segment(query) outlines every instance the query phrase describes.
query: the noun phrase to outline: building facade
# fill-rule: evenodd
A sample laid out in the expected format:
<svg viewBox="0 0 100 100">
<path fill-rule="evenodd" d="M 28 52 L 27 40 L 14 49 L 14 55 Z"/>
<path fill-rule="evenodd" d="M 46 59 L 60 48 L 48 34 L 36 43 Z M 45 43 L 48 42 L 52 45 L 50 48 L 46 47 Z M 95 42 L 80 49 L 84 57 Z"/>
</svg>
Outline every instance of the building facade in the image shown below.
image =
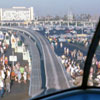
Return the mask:
<svg viewBox="0 0 100 100">
<path fill-rule="evenodd" d="M 0 8 L 0 21 L 30 21 L 34 20 L 34 12 L 33 7 L 28 8 L 24 7 L 13 7 L 11 8 Z"/>
</svg>

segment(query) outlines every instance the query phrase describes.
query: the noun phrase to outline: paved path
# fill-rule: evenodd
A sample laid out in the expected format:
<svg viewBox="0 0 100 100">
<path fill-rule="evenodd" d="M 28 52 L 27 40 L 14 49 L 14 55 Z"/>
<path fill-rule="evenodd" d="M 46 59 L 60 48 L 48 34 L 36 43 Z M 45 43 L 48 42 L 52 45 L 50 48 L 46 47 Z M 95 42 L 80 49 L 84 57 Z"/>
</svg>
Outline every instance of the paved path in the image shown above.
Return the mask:
<svg viewBox="0 0 100 100">
<path fill-rule="evenodd" d="M 28 95 L 29 82 L 27 82 L 27 84 L 22 83 L 20 84 L 16 83 L 18 82 L 14 82 L 11 88 L 11 93 L 5 93 L 2 99 L 3 100 L 28 100 L 30 97 Z"/>
<path fill-rule="evenodd" d="M 45 70 L 46 74 L 45 72 L 46 76 L 46 90 L 45 92 L 46 94 L 54 92 L 58 90 L 60 90 L 64 89 L 69 88 L 68 80 L 66 79 L 65 74 L 62 68 L 62 67 L 59 62 L 54 52 L 51 47 L 51 46 L 48 41 L 47 39 L 46 41 L 46 38 L 40 35 L 40 34 L 36 32 L 32 34 L 36 35 L 34 34 L 36 34 L 39 39 L 40 39 L 43 51 L 45 64 Z"/>
</svg>

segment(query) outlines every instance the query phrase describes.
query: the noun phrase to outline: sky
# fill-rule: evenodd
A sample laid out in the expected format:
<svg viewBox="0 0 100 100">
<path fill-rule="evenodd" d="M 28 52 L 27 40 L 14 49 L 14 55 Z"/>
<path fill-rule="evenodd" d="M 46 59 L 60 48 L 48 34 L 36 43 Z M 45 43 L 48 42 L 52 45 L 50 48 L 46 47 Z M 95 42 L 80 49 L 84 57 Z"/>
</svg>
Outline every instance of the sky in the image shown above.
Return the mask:
<svg viewBox="0 0 100 100">
<path fill-rule="evenodd" d="M 14 6 L 19 6 L 32 7 L 30 6 L 34 7 L 34 12 L 36 16 L 45 16 L 50 15 L 54 16 L 58 15 L 62 16 L 67 14 L 68 12 L 68 10 L 75 14 L 86 13 L 88 13 L 94 15 L 94 14 L 99 15 L 100 13 L 100 0 L 0 0 L 0 8 L 10 8 Z"/>
</svg>

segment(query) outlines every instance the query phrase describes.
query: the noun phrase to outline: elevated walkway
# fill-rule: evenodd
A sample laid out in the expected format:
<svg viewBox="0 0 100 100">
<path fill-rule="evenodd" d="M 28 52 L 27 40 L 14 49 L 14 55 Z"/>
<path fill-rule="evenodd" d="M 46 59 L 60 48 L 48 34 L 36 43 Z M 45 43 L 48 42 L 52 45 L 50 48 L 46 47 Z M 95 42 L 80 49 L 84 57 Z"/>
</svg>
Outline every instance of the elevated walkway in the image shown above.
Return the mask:
<svg viewBox="0 0 100 100">
<path fill-rule="evenodd" d="M 32 97 L 36 95 L 41 93 L 43 91 L 42 88 L 42 80 L 41 71 L 40 56 L 39 51 L 36 45 L 36 43 L 27 36 L 23 34 L 21 34 L 25 39 L 24 43 L 25 41 L 25 45 L 28 45 L 28 48 L 31 54 L 32 65 L 31 72 L 31 76 L 29 90 L 29 95 Z"/>
</svg>

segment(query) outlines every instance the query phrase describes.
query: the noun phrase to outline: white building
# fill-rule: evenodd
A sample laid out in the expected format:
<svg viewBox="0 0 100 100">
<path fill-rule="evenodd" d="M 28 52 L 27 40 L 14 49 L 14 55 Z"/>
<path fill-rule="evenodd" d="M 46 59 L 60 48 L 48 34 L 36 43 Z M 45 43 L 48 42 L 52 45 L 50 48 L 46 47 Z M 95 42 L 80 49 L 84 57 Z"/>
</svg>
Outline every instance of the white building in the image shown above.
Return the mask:
<svg viewBox="0 0 100 100">
<path fill-rule="evenodd" d="M 68 20 L 69 21 L 73 21 L 73 16 L 72 12 L 68 10 L 68 16 L 67 14 Z"/>
<path fill-rule="evenodd" d="M 14 7 L 10 8 L 0 8 L 0 20 L 3 21 L 30 21 L 34 20 L 34 14 L 33 7 L 28 8 L 24 7 Z"/>
</svg>

